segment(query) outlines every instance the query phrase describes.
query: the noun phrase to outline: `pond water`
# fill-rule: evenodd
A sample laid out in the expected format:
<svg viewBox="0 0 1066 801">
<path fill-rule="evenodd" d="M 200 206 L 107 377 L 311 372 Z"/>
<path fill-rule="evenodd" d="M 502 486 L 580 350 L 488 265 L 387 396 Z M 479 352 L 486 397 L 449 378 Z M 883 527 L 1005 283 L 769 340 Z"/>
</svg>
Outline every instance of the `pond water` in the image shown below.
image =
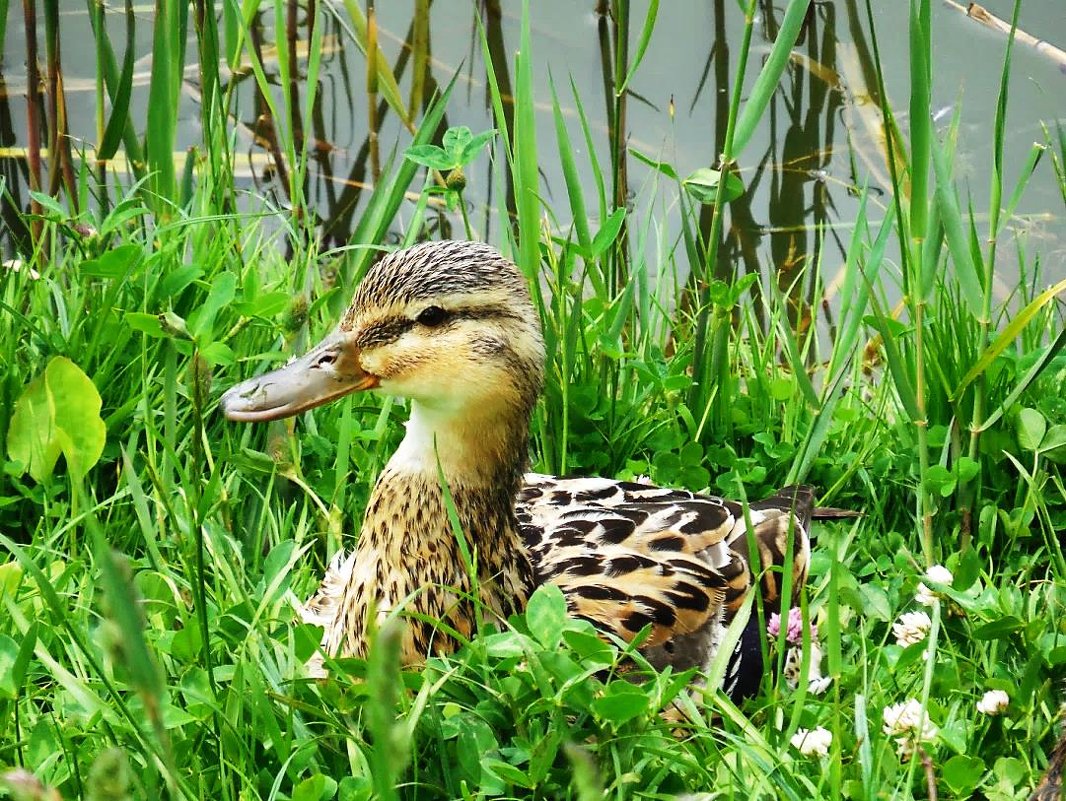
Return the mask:
<svg viewBox="0 0 1066 801">
<path fill-rule="evenodd" d="M 731 224 L 741 244 L 734 250 L 750 269 L 788 269 L 818 256 L 830 274 L 841 262 L 857 207 L 856 184 L 869 179 L 874 190 L 886 189 L 886 172 L 874 129 L 872 43 L 864 1 L 839 0 L 814 4 L 811 20 L 760 130 L 740 159 L 742 178 L 754 191 L 731 209 Z M 743 17 L 733 0 L 670 0 L 662 5 L 645 57 L 630 86 L 625 125 L 630 148 L 673 165 L 680 175 L 713 164 L 724 134 L 724 118 L 743 30 Z M 355 215 L 368 198 L 372 175 L 369 152 L 365 60 L 341 21 L 346 15 L 340 2 L 326 8 L 321 87 L 314 117 L 314 149 L 307 192 L 326 245 L 346 244 Z M 600 164 L 610 164 L 603 53 L 609 24 L 588 1 L 538 0 L 531 4 L 543 194 L 561 216 L 569 209 L 556 152 L 549 77 L 553 77 L 577 146 L 582 142 L 568 81 L 573 80 L 590 124 Z M 1006 39 L 940 2 L 933 3 L 936 50 L 934 102 L 939 126 L 945 126 L 959 103 L 962 119 L 957 172 L 981 221 L 987 208 L 993 118 Z M 500 83 L 509 82 L 518 43 L 521 3 L 438 0 L 431 5 L 429 70 L 438 86 L 459 75 L 446 115 L 446 125 L 466 125 L 476 132 L 494 127 L 474 14 L 481 13 Z M 0 72 L 0 175 L 7 183 L 0 251 L 10 258 L 16 224 L 11 208 L 26 206 L 26 46 L 21 4 L 11 2 Z M 1044 141 L 1042 126 L 1064 118 L 1066 78 L 1061 65 L 1031 47 L 1017 45 L 1011 82 L 1006 161 L 1008 192 L 1034 141 Z M 1042 253 L 1045 282 L 1066 277 L 1066 240 L 1062 199 L 1049 158 L 1042 159 L 1011 228 L 1024 234 L 1028 254 Z M 96 54 L 85 5 L 64 1 L 61 32 L 71 134 L 87 146 L 96 140 L 95 105 Z M 284 187 L 255 133 L 262 106 L 251 74 L 238 78 L 234 118 L 239 174 L 252 195 L 285 206 Z M 908 95 L 907 3 L 873 0 L 875 23 L 890 102 L 905 113 Z M 655 173 L 631 156 L 628 182 L 639 213 L 656 218 L 653 234 L 670 243 L 677 237 L 675 185 L 655 186 Z M 412 69 L 404 43 L 410 39 L 414 3 L 377 3 L 380 44 L 406 95 Z M 499 241 L 498 201 L 505 176 L 483 156 L 468 174 L 472 219 L 482 238 Z M 1020 28 L 1066 49 L 1066 20 L 1062 0 L 1027 0 L 1021 9 Z M 151 50 L 151 7 L 137 7 L 138 71 L 131 115 L 144 124 Z M 181 98 L 177 152 L 200 142 L 197 69 L 190 64 Z M 383 155 L 406 145 L 410 135 L 385 106 L 379 136 Z M 780 4 L 761 3 L 749 82 L 769 48 L 767 12 L 780 17 Z M 1003 246 L 999 294 L 1005 296 L 1018 273 L 1010 266 L 1015 248 Z M 261 17 L 267 73 L 278 66 L 269 56 L 274 11 L 265 3 Z M 632 3 L 629 52 L 634 50 L 648 4 Z M 113 42 L 121 50 L 126 25 L 117 8 L 107 13 Z M 988 0 L 989 11 L 1009 20 L 1010 0 Z M 590 154 L 581 152 L 578 165 L 591 192 Z M 826 226 L 825 251 L 819 254 L 818 226 Z M 445 229 L 456 221 L 442 216 Z"/>
</svg>

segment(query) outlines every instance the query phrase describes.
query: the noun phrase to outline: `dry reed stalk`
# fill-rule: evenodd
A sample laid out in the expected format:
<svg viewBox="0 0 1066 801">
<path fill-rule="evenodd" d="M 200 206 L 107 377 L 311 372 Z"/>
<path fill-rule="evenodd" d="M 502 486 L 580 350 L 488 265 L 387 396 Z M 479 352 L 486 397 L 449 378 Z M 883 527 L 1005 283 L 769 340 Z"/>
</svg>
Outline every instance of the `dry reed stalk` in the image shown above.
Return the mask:
<svg viewBox="0 0 1066 801">
<path fill-rule="evenodd" d="M 1009 36 L 1011 29 L 1011 24 L 992 13 L 978 3 L 972 2 L 964 5 L 954 0 L 944 0 L 945 4 L 993 30 Z M 1014 32 L 1016 40 L 1033 48 L 1038 52 L 1054 61 L 1066 71 L 1066 51 L 1046 41 L 1033 36 L 1019 28 Z"/>
</svg>

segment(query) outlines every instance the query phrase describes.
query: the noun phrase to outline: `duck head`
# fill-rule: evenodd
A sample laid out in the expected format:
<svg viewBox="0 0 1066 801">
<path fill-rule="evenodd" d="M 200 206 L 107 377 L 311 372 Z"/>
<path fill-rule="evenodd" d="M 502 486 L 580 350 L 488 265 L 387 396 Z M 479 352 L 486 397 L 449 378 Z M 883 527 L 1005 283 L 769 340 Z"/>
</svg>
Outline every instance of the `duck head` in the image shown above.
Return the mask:
<svg viewBox="0 0 1066 801">
<path fill-rule="evenodd" d="M 525 279 L 515 265 L 490 246 L 481 243 L 448 241 L 423 244 L 387 255 L 368 271 L 338 327 L 307 353 L 279 369 L 235 385 L 222 396 L 221 407 L 227 419 L 254 422 L 286 418 L 357 391 L 375 390 L 412 400 L 412 418 L 407 431 L 419 435 L 413 450 L 451 449 L 472 458 L 479 451 L 524 450 L 530 416 L 543 384 L 544 346 L 540 326 Z"/>
</svg>

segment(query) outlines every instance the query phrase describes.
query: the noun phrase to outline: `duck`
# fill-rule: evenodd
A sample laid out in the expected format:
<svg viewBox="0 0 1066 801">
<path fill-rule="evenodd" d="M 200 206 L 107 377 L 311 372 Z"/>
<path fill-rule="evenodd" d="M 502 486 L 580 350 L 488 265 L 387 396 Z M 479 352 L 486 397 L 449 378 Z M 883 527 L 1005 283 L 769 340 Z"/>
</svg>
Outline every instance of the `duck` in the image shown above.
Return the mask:
<svg viewBox="0 0 1066 801">
<path fill-rule="evenodd" d="M 1064 791 L 1063 778 L 1066 767 L 1066 731 L 1061 736 L 1048 759 L 1048 766 L 1040 781 L 1034 788 L 1028 801 L 1062 801 L 1066 796 Z M 1066 704 L 1059 716 L 1066 719 Z"/>
<path fill-rule="evenodd" d="M 807 486 L 788 487 L 749 505 L 691 491 L 599 477 L 558 477 L 528 472 L 531 419 L 544 383 L 545 342 L 527 281 L 518 267 L 489 244 L 467 241 L 435 241 L 388 253 L 366 272 L 339 324 L 320 343 L 285 366 L 234 385 L 220 397 L 220 410 L 232 422 L 264 422 L 294 416 L 352 393 L 372 391 L 408 399 L 406 433 L 373 485 L 353 551 L 337 553 L 318 589 L 301 608 L 303 619 L 323 628 L 318 670 L 323 656 L 366 657 L 375 626 L 400 613 L 405 618 L 400 657 L 410 667 L 455 650 L 478 632 L 479 615 L 503 621 L 523 611 L 534 589 L 549 583 L 561 589 L 570 616 L 590 622 L 601 634 L 632 642 L 654 668 L 709 670 L 731 622 L 759 582 L 764 613 L 780 612 L 782 587 L 789 582 L 794 598 L 807 580 L 814 492 Z M 762 681 L 761 630 L 753 613 L 728 658 L 722 689 L 736 699 L 752 694 Z"/>
</svg>

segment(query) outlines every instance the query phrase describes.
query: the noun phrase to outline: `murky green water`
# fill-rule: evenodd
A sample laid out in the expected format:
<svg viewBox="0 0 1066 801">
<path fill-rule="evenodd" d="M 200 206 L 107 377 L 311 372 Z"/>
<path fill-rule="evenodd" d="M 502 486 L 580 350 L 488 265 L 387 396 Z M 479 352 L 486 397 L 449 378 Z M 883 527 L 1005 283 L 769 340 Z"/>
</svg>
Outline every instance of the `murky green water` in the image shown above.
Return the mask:
<svg viewBox="0 0 1066 801">
<path fill-rule="evenodd" d="M 790 270 L 818 257 L 830 274 L 841 260 L 857 205 L 854 189 L 864 181 L 883 191 L 888 179 L 874 124 L 872 42 L 863 1 L 820 2 L 761 129 L 741 158 L 742 175 L 751 192 L 732 206 L 732 253 L 750 269 Z M 681 175 L 713 163 L 724 135 L 724 119 L 744 22 L 733 0 L 669 0 L 663 4 L 646 56 L 630 87 L 626 126 L 629 148 L 673 164 Z M 316 142 L 307 191 L 326 244 L 347 243 L 354 215 L 369 196 L 370 171 L 364 58 L 332 13 L 328 14 L 319 100 L 310 134 Z M 538 0 L 532 4 L 539 143 L 545 194 L 566 229 L 568 208 L 556 153 L 548 74 L 554 78 L 564 107 L 574 108 L 568 84 L 572 77 L 589 118 L 600 165 L 609 164 L 602 48 L 609 24 L 588 2 Z M 987 207 L 993 117 L 1005 39 L 938 2 L 934 4 L 936 51 L 934 106 L 940 126 L 946 126 L 958 102 L 963 116 L 957 170 L 981 220 Z M 445 122 L 479 131 L 493 127 L 472 4 L 465 0 L 437 0 L 432 6 L 430 51 L 432 77 L 439 85 L 460 74 Z M 1066 76 L 1058 64 L 1028 46 L 1015 48 L 1007 149 L 1007 184 L 1012 186 L 1033 142 L 1045 139 L 1041 126 L 1066 117 Z M 1046 281 L 1066 276 L 1066 237 L 1062 199 L 1048 158 L 1043 159 L 1011 227 L 1022 232 L 1028 253 L 1042 253 Z M 84 4 L 66 0 L 61 32 L 72 134 L 89 146 L 95 139 L 95 50 Z M 256 132 L 263 107 L 251 75 L 239 79 L 234 126 L 240 172 L 256 206 L 262 196 L 284 207 L 284 189 Z M 0 148 L 26 147 L 25 44 L 21 4 L 11 3 L 1 75 L 6 89 L 0 97 Z M 908 83 L 906 3 L 875 0 L 875 21 L 889 99 L 897 109 L 906 110 Z M 678 234 L 674 185 L 655 186 L 655 174 L 631 157 L 628 182 L 640 217 L 651 221 L 648 247 L 670 246 Z M 473 218 L 483 237 L 499 239 L 497 210 L 506 179 L 498 165 L 483 157 L 468 174 Z M 407 91 L 412 66 L 404 55 L 413 3 L 377 3 L 381 45 Z M 479 4 L 499 77 L 507 82 L 517 45 L 520 3 L 504 1 L 499 15 Z M 1066 48 L 1066 9 L 1061 0 L 1027 0 L 1020 27 Z M 179 152 L 200 141 L 197 72 L 190 64 L 180 104 Z M 150 7 L 138 10 L 138 85 L 132 119 L 144 121 L 151 42 Z M 16 224 L 11 205 L 26 208 L 26 163 L 10 151 L 0 164 L 11 198 L 4 203 L 4 227 Z M 381 121 L 382 153 L 404 146 L 409 135 L 387 109 Z M 1002 248 L 1001 297 L 1015 280 L 1013 248 Z M 761 16 L 754 46 L 753 68 L 769 49 L 767 18 Z M 631 40 L 635 45 L 646 6 L 637 1 L 632 8 Z M 113 40 L 120 49 L 125 27 L 121 14 L 110 14 Z M 1010 0 L 989 0 L 987 8 L 1006 19 L 1012 10 Z M 272 14 L 264 5 L 262 32 L 267 46 L 273 41 Z M 587 154 L 578 164 L 590 190 L 594 181 Z M 582 140 L 575 116 L 570 116 L 572 138 Z M 438 223 L 447 230 L 455 221 L 442 215 Z M 6 254 L 13 244 L 6 235 L 0 243 Z M 277 68 L 266 50 L 267 69 Z"/>
</svg>

